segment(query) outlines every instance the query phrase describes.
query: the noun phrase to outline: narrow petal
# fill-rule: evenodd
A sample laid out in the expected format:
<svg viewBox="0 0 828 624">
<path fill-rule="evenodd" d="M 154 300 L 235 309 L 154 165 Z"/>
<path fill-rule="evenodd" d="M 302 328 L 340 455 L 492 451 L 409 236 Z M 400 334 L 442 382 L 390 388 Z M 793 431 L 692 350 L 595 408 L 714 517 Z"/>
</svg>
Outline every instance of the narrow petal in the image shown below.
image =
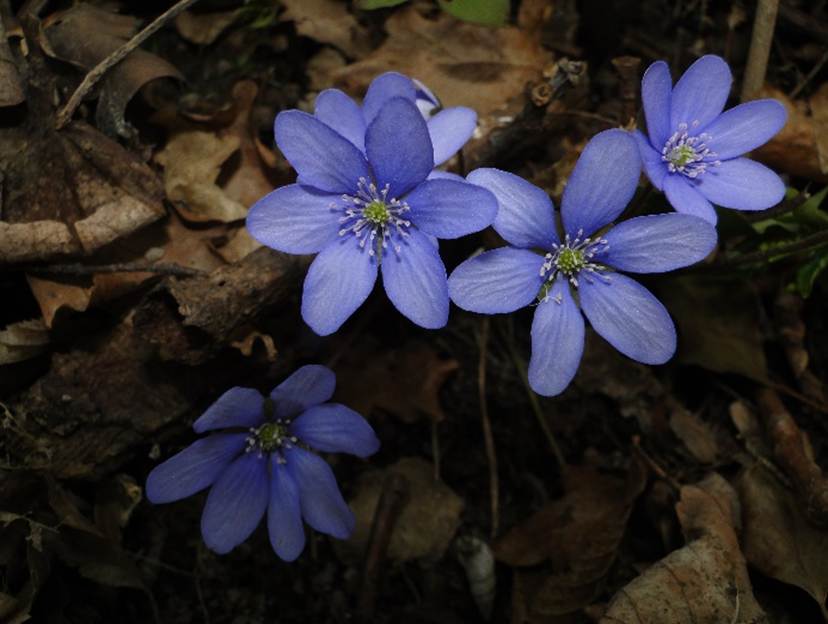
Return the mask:
<svg viewBox="0 0 828 624">
<path fill-rule="evenodd" d="M 302 515 L 306 522 L 316 530 L 339 539 L 347 539 L 353 531 L 355 524 L 355 517 L 342 497 L 332 470 L 324 460 L 313 453 L 296 447 L 285 450 L 288 470 L 299 490 Z"/>
<path fill-rule="evenodd" d="M 772 99 L 765 99 L 747 102 L 739 105 L 721 114 L 703 130 L 712 137 L 706 143 L 719 160 L 731 159 L 744 154 L 764 144 L 781 130 L 787 119 L 787 111 L 781 103 Z"/>
<path fill-rule="evenodd" d="M 713 225 L 717 224 L 717 214 L 712 204 L 700 193 L 696 184 L 688 181 L 682 174 L 669 174 L 664 179 L 663 189 L 669 202 L 678 212 L 699 217 Z"/>
<path fill-rule="evenodd" d="M 663 190 L 664 179 L 668 172 L 666 164 L 662 158 L 662 154 L 654 148 L 644 134 L 636 130 L 633 134 L 636 140 L 641 158 L 644 170 L 650 181 L 656 189 Z"/>
<path fill-rule="evenodd" d="M 695 126 L 699 131 L 703 128 L 721 113 L 729 96 L 732 80 L 731 72 L 726 62 L 720 57 L 713 55 L 705 55 L 694 62 L 681 77 L 672 92 L 670 126 L 674 132 L 680 124 L 686 123 L 691 130 Z"/>
<path fill-rule="evenodd" d="M 589 141 L 578 160 L 565 188 L 562 199 L 562 215 L 565 231 L 575 238 L 579 231 L 588 236 L 618 217 L 632 198 L 638 185 L 642 165 L 636 141 L 628 132 L 616 129 L 611 129 L 599 133 Z"/>
<path fill-rule="evenodd" d="M 389 249 L 382 257 L 382 283 L 389 298 L 400 313 L 416 324 L 427 329 L 438 329 L 445 326 L 448 321 L 449 304 L 445 265 L 440 257 L 440 253 L 425 234 L 412 228 L 404 239 L 394 239 L 401 247 L 399 254 Z"/>
<path fill-rule="evenodd" d="M 556 230 L 553 204 L 546 192 L 518 176 L 507 172 L 492 168 L 482 168 L 472 171 L 467 178 L 469 182 L 481 186 L 494 194 L 498 203 L 498 211 L 493 224 L 494 229 L 508 242 L 516 247 L 527 248 L 535 247 L 548 250 L 559 241 Z"/>
<path fill-rule="evenodd" d="M 356 146 L 318 119 L 313 116 L 298 110 L 281 111 L 276 118 L 274 127 L 276 144 L 299 175 L 298 182 L 332 193 L 352 193 L 356 188 L 360 177 L 370 178 L 370 171 L 364 156 Z"/>
<path fill-rule="evenodd" d="M 348 235 L 342 239 L 333 242 L 320 252 L 309 268 L 304 284 L 301 310 L 303 319 L 317 334 L 324 336 L 335 332 L 367 298 L 373 288 L 377 275 L 377 264 L 375 258 L 370 256 L 367 249 L 360 247 L 355 237 Z"/>
<path fill-rule="evenodd" d="M 338 205 L 341 201 L 340 196 L 320 191 L 311 187 L 294 184 L 278 188 L 257 201 L 249 210 L 246 223 L 250 235 L 261 243 L 271 248 L 288 253 L 297 254 L 317 253 L 337 237 L 337 233 L 340 227 L 338 219 L 341 214 L 334 211 L 332 204 Z"/>
<path fill-rule="evenodd" d="M 316 450 L 321 452 L 346 453 L 365 458 L 376 453 L 380 444 L 373 429 L 360 414 L 343 405 L 335 403 L 327 403 L 308 409 L 291 424 L 291 433 Z"/>
<path fill-rule="evenodd" d="M 264 421 L 264 398 L 259 391 L 250 388 L 234 387 L 223 394 L 194 422 L 193 427 L 196 433 L 202 433 L 210 430 L 234 427 L 242 427 L 247 428 L 256 427 Z"/>
<path fill-rule="evenodd" d="M 418 186 L 407 196 L 406 201 L 411 208 L 410 218 L 422 231 L 444 239 L 453 239 L 482 230 L 492 223 L 498 211 L 497 199 L 488 190 L 467 182 L 444 179 L 426 180 Z"/>
<path fill-rule="evenodd" d="M 198 440 L 153 469 L 148 476 L 146 484 L 146 496 L 149 501 L 156 504 L 171 502 L 188 497 L 213 484 L 218 477 L 244 448 L 246 444 L 247 434 L 216 434 Z"/>
<path fill-rule="evenodd" d="M 389 197 L 399 198 L 425 180 L 434 166 L 433 151 L 427 125 L 416 107 L 412 102 L 402 98 L 391 98 L 381 109 L 369 126 L 365 138 L 367 155 L 375 174 L 377 185 L 381 189 L 389 185 Z"/>
<path fill-rule="evenodd" d="M 280 384 L 271 392 L 270 397 L 274 404 L 274 417 L 279 418 L 294 418 L 310 407 L 324 403 L 332 397 L 336 384 L 335 374 L 327 367 L 320 365 L 305 365 L 298 369 Z"/>
<path fill-rule="evenodd" d="M 459 308 L 474 312 L 488 314 L 512 312 L 533 303 L 544 283 L 539 271 L 544 259 L 530 250 L 504 247 L 482 253 L 463 262 L 453 271 L 448 281 L 450 297 Z"/>
<path fill-rule="evenodd" d="M 435 329 L 445 326 L 448 320 L 449 304 L 446 270 L 437 249 L 425 234 L 412 228 L 409 236 L 398 240 L 401 247 L 400 254 L 389 249 L 384 255 L 381 265 L 384 288 L 390 300 L 402 314 L 421 327 Z"/>
<path fill-rule="evenodd" d="M 549 293 L 549 299 L 539 304 L 535 312 L 531 330 L 532 350 L 528 372 L 529 383 L 536 393 L 546 396 L 556 396 L 566 389 L 576 373 L 583 354 L 585 329 L 582 315 L 571 295 L 569 284 L 565 278 L 558 276 Z"/>
<path fill-rule="evenodd" d="M 676 347 L 676 332 L 672 321 L 666 309 L 648 290 L 635 281 L 619 273 L 609 275 L 609 282 L 599 279 L 581 280 L 579 288 L 581 305 L 583 310 L 596 332 L 623 354 L 644 364 L 661 364 L 671 359 Z"/>
<path fill-rule="evenodd" d="M 598 260 L 619 270 L 638 273 L 656 273 L 669 271 L 696 263 L 707 257 L 716 245 L 717 236 L 715 227 L 703 219 L 688 214 L 670 213 L 667 214 L 642 216 L 625 221 L 612 228 L 603 237 L 609 242 L 606 251 Z"/>
<path fill-rule="evenodd" d="M 351 142 L 359 149 L 364 152 L 364 138 L 366 125 L 361 108 L 345 93 L 336 89 L 328 89 L 321 92 L 317 97 L 315 103 L 315 116 Z"/>
<path fill-rule="evenodd" d="M 648 133 L 653 145 L 663 145 L 667 140 L 673 131 L 670 126 L 670 107 L 672 87 L 672 80 L 668 65 L 663 61 L 657 61 L 649 66 L 642 79 L 642 90 L 641 95 Z"/>
<path fill-rule="evenodd" d="M 785 185 L 777 174 L 762 164 L 746 158 L 739 158 L 720 162 L 719 166 L 710 168 L 699 178 L 698 191 L 714 204 L 728 208 L 750 211 L 767 209 L 781 202 L 785 194 Z"/>
<path fill-rule="evenodd" d="M 477 122 L 477 115 L 474 110 L 464 107 L 451 107 L 442 110 L 428 120 L 427 124 L 434 151 L 434 165 L 437 166 L 447 161 L 459 151 L 473 135 Z"/>
<path fill-rule="evenodd" d="M 274 453 L 271 460 L 270 496 L 267 511 L 267 521 L 269 538 L 272 548 L 282 560 L 290 562 L 298 558 L 305 546 L 305 535 L 301 515 L 299 490 L 293 478 L 289 473 L 285 464 L 279 463 L 278 458 Z"/>
<path fill-rule="evenodd" d="M 256 453 L 252 452 L 244 454 L 231 464 L 210 490 L 202 516 L 201 527 L 205 544 L 212 550 L 220 554 L 227 553 L 247 539 L 259 524 L 267 508 L 269 496 L 269 478 L 267 470 L 267 458 Z"/>
<path fill-rule="evenodd" d="M 381 108 L 392 98 L 401 97 L 413 103 L 415 102 L 417 89 L 413 81 L 409 78 L 397 72 L 386 72 L 373 80 L 370 85 L 363 101 L 363 112 L 366 124 L 370 124 L 378 114 Z"/>
</svg>

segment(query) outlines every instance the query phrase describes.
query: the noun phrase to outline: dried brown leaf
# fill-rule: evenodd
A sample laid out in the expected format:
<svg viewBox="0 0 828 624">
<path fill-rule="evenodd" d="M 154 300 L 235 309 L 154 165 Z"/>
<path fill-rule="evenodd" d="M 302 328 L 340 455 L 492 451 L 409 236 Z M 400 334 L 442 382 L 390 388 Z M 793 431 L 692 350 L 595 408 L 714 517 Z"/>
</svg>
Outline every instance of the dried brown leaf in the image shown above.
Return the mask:
<svg viewBox="0 0 828 624">
<path fill-rule="evenodd" d="M 24 361 L 37 356 L 45 350 L 50 341 L 48 329 L 41 319 L 30 320 L 18 322 L 10 325 L 0 332 L 0 365 Z"/>
<path fill-rule="evenodd" d="M 174 22 L 178 33 L 189 42 L 199 45 L 210 45 L 235 21 L 239 14 L 239 10 L 202 13 L 195 13 L 191 11 L 185 11 L 178 15 Z"/>
<path fill-rule="evenodd" d="M 351 58 L 360 58 L 370 51 L 370 38 L 366 30 L 348 10 L 347 4 L 336 0 L 281 0 L 281 4 L 287 9 L 280 15 L 280 21 L 294 21 L 298 33 L 321 43 L 329 44 L 338 48 Z"/>
</svg>

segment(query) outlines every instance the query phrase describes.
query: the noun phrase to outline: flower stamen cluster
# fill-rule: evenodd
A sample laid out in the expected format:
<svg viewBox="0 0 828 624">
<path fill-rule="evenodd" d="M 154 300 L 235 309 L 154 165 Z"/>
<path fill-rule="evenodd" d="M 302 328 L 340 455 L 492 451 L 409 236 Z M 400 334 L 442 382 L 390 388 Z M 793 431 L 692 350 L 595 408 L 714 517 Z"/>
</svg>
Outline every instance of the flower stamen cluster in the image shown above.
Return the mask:
<svg viewBox="0 0 828 624">
<path fill-rule="evenodd" d="M 407 229 L 411 227 L 411 222 L 401 216 L 411 210 L 406 202 L 388 196 L 390 187 L 387 183 L 381 190 L 372 182 L 361 176 L 358 182 L 358 188 L 355 195 L 342 194 L 342 199 L 346 204 L 343 217 L 338 220 L 343 226 L 338 233 L 341 237 L 351 232 L 358 240 L 360 248 L 368 247 L 370 257 L 387 249 L 391 236 L 395 234 L 401 237 L 409 236 Z M 393 249 L 398 255 L 401 251 L 401 245 L 392 241 Z M 341 209 L 335 203 L 330 206 L 334 209 Z"/>
<path fill-rule="evenodd" d="M 721 165 L 719 160 L 709 160 L 717 157 L 716 153 L 710 150 L 707 144 L 713 137 L 707 133 L 702 133 L 698 135 L 690 135 L 688 123 L 680 123 L 676 132 L 667 141 L 662 149 L 662 160 L 667 163 L 668 170 L 672 173 L 680 173 L 690 178 L 696 178 L 705 172 L 708 167 Z M 695 128 L 699 125 L 699 121 L 694 121 L 691 128 Z"/>
<path fill-rule="evenodd" d="M 562 244 L 552 244 L 552 251 L 546 254 L 540 270 L 540 276 L 545 278 L 547 283 L 552 284 L 559 274 L 563 274 L 574 288 L 578 288 L 580 276 L 591 282 L 593 277 L 598 277 L 608 282 L 610 278 L 603 274 L 607 269 L 602 265 L 592 261 L 596 255 L 606 252 L 609 248 L 608 241 L 599 236 L 594 238 L 584 236 L 583 229 L 579 229 L 574 240 L 567 234 Z M 548 300 L 548 286 L 541 289 L 540 301 Z"/>
<path fill-rule="evenodd" d="M 256 428 L 249 428 L 251 434 L 247 439 L 245 452 L 250 452 L 257 451 L 259 456 L 281 449 L 289 449 L 300 441 L 296 436 L 290 435 L 289 430 L 290 420 L 279 419 L 273 422 L 268 422 Z M 280 463 L 284 463 L 284 458 L 280 456 L 279 459 Z"/>
</svg>

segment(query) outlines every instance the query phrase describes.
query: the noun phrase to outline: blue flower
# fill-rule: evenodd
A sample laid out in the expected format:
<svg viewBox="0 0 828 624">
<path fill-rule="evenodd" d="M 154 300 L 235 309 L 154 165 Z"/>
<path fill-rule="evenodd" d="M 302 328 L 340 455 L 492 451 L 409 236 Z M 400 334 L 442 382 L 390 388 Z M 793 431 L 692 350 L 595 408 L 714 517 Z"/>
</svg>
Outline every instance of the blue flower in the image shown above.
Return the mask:
<svg viewBox="0 0 828 624">
<path fill-rule="evenodd" d="M 664 192 L 668 200 L 677 211 L 698 216 L 714 224 L 718 218 L 712 204 L 739 210 L 764 210 L 783 200 L 786 187 L 778 175 L 760 163 L 740 156 L 764 144 L 785 125 L 787 114 L 782 104 L 772 99 L 756 100 L 739 105 L 723 113 L 733 80 L 728 65 L 718 56 L 708 55 L 702 57 L 691 65 L 674 87 L 667 64 L 662 61 L 655 62 L 647 69 L 642 80 L 642 100 L 647 125 L 648 137 L 639 131 L 635 133 L 646 173 L 653 185 Z"/>
<path fill-rule="evenodd" d="M 315 102 L 315 116 L 350 141 L 365 153 L 364 139 L 367 128 L 385 103 L 392 98 L 401 97 L 415 104 L 426 122 L 433 149 L 434 165 L 438 166 L 453 157 L 473 135 L 477 122 L 476 111 L 466 107 L 451 107 L 438 110 L 441 105 L 435 95 L 422 83 L 395 72 L 387 72 L 374 79 L 370 84 L 361 107 L 342 91 L 335 89 L 328 89 L 321 92 Z"/>
<path fill-rule="evenodd" d="M 344 452 L 365 458 L 378 450 L 379 444 L 372 428 L 359 414 L 340 404 L 327 403 L 335 388 L 335 374 L 324 366 L 310 365 L 299 369 L 273 390 L 267 399 L 254 389 L 234 387 L 221 396 L 192 426 L 197 433 L 227 429 L 200 439 L 152 470 L 147 479 L 146 496 L 152 503 L 165 503 L 185 498 L 210 487 L 201 522 L 202 535 L 208 547 L 220 554 L 227 553 L 247 539 L 267 512 L 267 524 L 271 545 L 278 556 L 287 561 L 295 560 L 304 549 L 305 537 L 302 519 L 316 530 L 340 539 L 348 539 L 354 528 L 355 518 L 342 497 L 331 468 L 310 449 L 325 452 Z"/>
<path fill-rule="evenodd" d="M 585 329 L 581 309 L 597 332 L 624 355 L 643 363 L 662 364 L 672 357 L 676 344 L 675 326 L 663 305 L 643 286 L 618 271 L 637 273 L 660 273 L 689 265 L 706 257 L 717 243 L 715 227 L 694 216 L 673 213 L 633 218 L 603 231 L 625 208 L 637 188 L 641 165 L 635 141 L 628 132 L 611 129 L 597 134 L 585 147 L 566 186 L 562 201 L 563 238 L 556 233 L 556 218 L 551 200 L 541 189 L 512 174 L 495 169 L 478 169 L 469 174 L 469 180 L 494 192 L 500 207 L 493 227 L 511 246 L 488 251 L 461 263 L 448 281 L 451 299 L 462 309 L 487 314 L 512 312 L 537 301 L 531 332 L 532 350 L 528 373 L 530 386 L 541 395 L 553 396 L 563 392 L 574 376 L 583 353 Z"/>
<path fill-rule="evenodd" d="M 438 251 L 437 238 L 456 238 L 483 229 L 493 221 L 498 207 L 495 198 L 486 190 L 458 179 L 427 179 L 435 166 L 429 127 L 413 101 L 404 97 L 374 97 L 369 89 L 362 111 L 355 105 L 353 119 L 336 131 L 316 117 L 297 110 L 281 112 L 275 120 L 276 143 L 298 173 L 297 183 L 276 189 L 251 207 L 246 224 L 251 235 L 266 246 L 289 253 L 302 254 L 318 253 L 305 278 L 301 312 L 306 323 L 319 335 L 333 334 L 369 296 L 381 268 L 385 292 L 397 309 L 415 323 L 425 328 L 441 328 L 448 320 L 449 302 L 445 268 Z M 368 126 L 361 127 L 363 113 Z M 358 146 L 363 137 L 364 153 Z"/>
</svg>

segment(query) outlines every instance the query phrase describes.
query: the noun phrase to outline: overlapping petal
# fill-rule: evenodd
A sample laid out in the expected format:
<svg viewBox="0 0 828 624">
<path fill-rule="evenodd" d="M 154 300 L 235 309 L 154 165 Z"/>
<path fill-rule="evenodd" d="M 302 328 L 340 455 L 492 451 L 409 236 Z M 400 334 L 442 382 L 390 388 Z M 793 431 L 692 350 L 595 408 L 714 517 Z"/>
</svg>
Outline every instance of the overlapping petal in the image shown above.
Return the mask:
<svg viewBox="0 0 828 624">
<path fill-rule="evenodd" d="M 674 132 L 681 123 L 686 123 L 692 134 L 698 133 L 722 112 L 728 98 L 732 82 L 732 75 L 726 62 L 720 57 L 713 55 L 704 55 L 689 67 L 676 84 L 672 92 L 670 125 Z"/>
<path fill-rule="evenodd" d="M 467 178 L 469 182 L 481 186 L 494 194 L 498 203 L 498 211 L 493 224 L 494 229 L 508 242 L 517 247 L 526 248 L 535 247 L 548 250 L 559 241 L 556 231 L 554 215 L 554 207 L 548 195 L 541 189 L 516 175 L 493 168 L 481 168 L 471 172 Z"/>
<path fill-rule="evenodd" d="M 724 207 L 747 211 L 767 209 L 781 202 L 785 194 L 785 185 L 777 174 L 762 164 L 746 158 L 737 158 L 723 161 L 719 166 L 710 168 L 699 178 L 698 191 L 710 202 Z"/>
<path fill-rule="evenodd" d="M 356 146 L 320 120 L 309 114 L 296 110 L 282 111 L 277 115 L 274 125 L 275 139 L 279 148 L 298 174 L 298 182 L 331 193 L 352 193 L 357 187 L 359 177 L 370 178 L 370 170 L 364 156 Z"/>
<path fill-rule="evenodd" d="M 270 464 L 271 468 L 270 495 L 267 513 L 268 532 L 271 545 L 278 556 L 285 561 L 293 561 L 300 555 L 304 548 L 305 542 L 305 534 L 302 522 L 299 490 L 293 478 L 289 473 L 285 464 L 281 464 L 277 455 L 273 453 Z"/>
<path fill-rule="evenodd" d="M 539 270 L 544 260 L 541 256 L 529 250 L 504 247 L 482 253 L 463 262 L 453 271 L 448 281 L 450 297 L 458 307 L 470 311 L 487 314 L 504 313 L 511 312 L 531 304 L 537 296 L 543 283 Z"/>
<path fill-rule="evenodd" d="M 641 158 L 643 167 L 646 174 L 653 186 L 659 190 L 663 190 L 663 186 L 665 178 L 668 174 L 667 163 L 663 160 L 661 152 L 655 149 L 650 143 L 646 136 L 641 132 L 637 130 L 632 133 L 636 140 Z"/>
<path fill-rule="evenodd" d="M 400 253 L 396 253 L 390 249 L 384 254 L 381 265 L 384 288 L 390 300 L 402 314 L 421 327 L 435 329 L 445 326 L 448 320 L 449 304 L 446 270 L 438 251 L 424 232 L 411 228 L 407 237 L 394 239 L 401 247 Z"/>
<path fill-rule="evenodd" d="M 192 495 L 213 484 L 219 476 L 242 451 L 246 445 L 247 434 L 216 434 L 200 439 L 153 469 L 148 476 L 146 484 L 146 497 L 155 504 L 171 502 L 182 499 Z"/>
<path fill-rule="evenodd" d="M 288 472 L 295 482 L 299 490 L 302 515 L 306 522 L 316 530 L 339 539 L 347 539 L 353 531 L 356 519 L 342 497 L 332 470 L 326 462 L 313 453 L 297 447 L 291 447 L 284 452 L 287 463 Z"/>
<path fill-rule="evenodd" d="M 630 358 L 646 364 L 662 364 L 671 358 L 676 349 L 676 335 L 673 323 L 666 309 L 648 290 L 635 281 L 619 273 L 609 275 L 609 281 L 597 278 L 590 281 L 583 279 L 579 281 L 580 305 L 595 331 L 619 351 Z"/>
<path fill-rule="evenodd" d="M 641 159 L 635 139 L 627 132 L 615 128 L 598 133 L 589 141 L 578 160 L 565 188 L 562 199 L 562 216 L 565 231 L 574 238 L 581 231 L 583 235 L 589 236 L 618 217 L 632 198 L 637 187 L 641 171 Z"/>
<path fill-rule="evenodd" d="M 353 99 L 338 89 L 326 89 L 319 93 L 315 102 L 315 116 L 320 120 L 332 128 L 364 152 L 364 140 L 366 125 L 362 110 Z"/>
<path fill-rule="evenodd" d="M 744 154 L 764 144 L 781 130 L 787 119 L 787 111 L 781 103 L 772 99 L 764 99 L 744 103 L 726 111 L 705 127 L 704 132 L 712 137 L 706 142 L 719 160 L 730 159 Z"/>
<path fill-rule="evenodd" d="M 488 190 L 467 182 L 444 179 L 435 179 L 426 181 L 419 185 L 407 196 L 406 201 L 411 208 L 410 219 L 423 231 L 443 239 L 457 238 L 483 229 L 492 223 L 498 211 L 497 200 Z"/>
<path fill-rule="evenodd" d="M 264 398 L 260 392 L 252 388 L 234 387 L 227 391 L 212 404 L 193 424 L 193 428 L 196 433 L 201 433 L 211 430 L 233 427 L 242 427 L 247 428 L 259 426 L 264 421 Z"/>
<path fill-rule="evenodd" d="M 416 98 L 417 88 L 411 79 L 397 72 L 386 72 L 373 80 L 369 86 L 363 101 L 363 112 L 366 123 L 370 124 L 378 114 L 381 108 L 390 100 L 394 98 L 402 98 L 414 103 Z"/>
<path fill-rule="evenodd" d="M 477 122 L 477 115 L 474 110 L 464 107 L 451 107 L 442 110 L 428 120 L 427 124 L 433 147 L 434 159 L 434 165 L 437 166 L 447 161 L 459 151 L 473 135 Z"/>
<path fill-rule="evenodd" d="M 335 389 L 336 381 L 335 374 L 329 368 L 319 365 L 305 365 L 298 369 L 271 391 L 270 396 L 274 404 L 274 418 L 292 418 L 297 416 L 305 410 L 328 401 L 332 396 Z"/>
<path fill-rule="evenodd" d="M 558 276 L 548 294 L 549 299 L 539 304 L 535 312 L 531 330 L 532 350 L 528 372 L 528 380 L 534 391 L 545 396 L 555 396 L 564 391 L 576 374 L 583 352 L 585 331 L 583 318 L 571 294 L 566 277 Z"/>
<path fill-rule="evenodd" d="M 670 125 L 670 109 L 672 86 L 672 80 L 668 65 L 663 61 L 657 61 L 650 65 L 643 76 L 641 96 L 649 137 L 653 145 L 663 145 L 674 131 Z"/>
<path fill-rule="evenodd" d="M 249 210 L 246 222 L 247 228 L 252 237 L 268 247 L 288 253 L 296 254 L 317 253 L 338 236 L 340 212 L 336 212 L 331 206 L 341 204 L 340 196 L 297 184 L 293 184 L 278 188 L 257 201 Z"/>
<path fill-rule="evenodd" d="M 212 550 L 220 554 L 227 553 L 247 539 L 261 521 L 267 507 L 270 493 L 267 459 L 256 453 L 245 453 L 233 462 L 223 473 L 210 490 L 202 516 L 201 527 L 205 543 Z"/>
<path fill-rule="evenodd" d="M 670 204 L 679 212 L 701 218 L 714 226 L 717 222 L 717 214 L 713 206 L 697 189 L 696 184 L 689 181 L 682 174 L 668 174 L 664 180 L 663 190 Z"/>
<path fill-rule="evenodd" d="M 343 405 L 334 402 L 312 407 L 299 416 L 290 426 L 291 433 L 314 449 L 324 452 L 347 453 L 363 458 L 374 454 L 379 448 L 379 442 L 373 429 L 360 414 Z"/>
<path fill-rule="evenodd" d="M 669 271 L 696 263 L 705 258 L 715 247 L 717 239 L 716 228 L 704 220 L 695 216 L 677 213 L 642 216 L 627 220 L 613 227 L 602 237 L 609 242 L 605 252 L 596 259 L 619 270 L 638 273 L 656 273 Z"/>
<path fill-rule="evenodd" d="M 361 248 L 354 237 L 347 236 L 332 243 L 320 252 L 311 265 L 305 278 L 301 308 L 303 320 L 318 334 L 324 336 L 335 332 L 367 298 L 373 288 L 377 275 L 377 265 L 376 258 L 369 255 L 367 248 Z"/>
</svg>

